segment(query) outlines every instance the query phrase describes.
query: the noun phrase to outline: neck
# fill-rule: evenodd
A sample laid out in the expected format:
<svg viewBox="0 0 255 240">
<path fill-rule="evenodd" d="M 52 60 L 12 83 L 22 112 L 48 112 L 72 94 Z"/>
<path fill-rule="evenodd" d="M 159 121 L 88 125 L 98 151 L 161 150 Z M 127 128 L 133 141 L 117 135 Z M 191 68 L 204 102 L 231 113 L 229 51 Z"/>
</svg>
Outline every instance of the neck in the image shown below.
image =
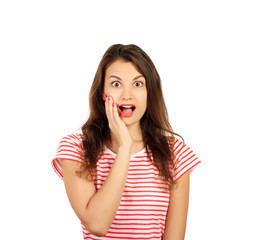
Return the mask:
<svg viewBox="0 0 255 240">
<path fill-rule="evenodd" d="M 131 137 L 134 144 L 136 143 L 140 143 L 143 142 L 142 130 L 141 129 L 140 125 L 131 125 L 127 126 L 127 127 Z M 112 133 L 111 131 L 110 135 L 111 133 L 111 141 L 110 145 L 113 146 L 118 147 L 118 142 L 117 144 L 116 138 Z"/>
<path fill-rule="evenodd" d="M 131 137 L 134 142 L 139 141 L 143 141 L 142 131 L 140 125 L 129 125 L 131 126 L 127 126 L 129 132 Z"/>
</svg>

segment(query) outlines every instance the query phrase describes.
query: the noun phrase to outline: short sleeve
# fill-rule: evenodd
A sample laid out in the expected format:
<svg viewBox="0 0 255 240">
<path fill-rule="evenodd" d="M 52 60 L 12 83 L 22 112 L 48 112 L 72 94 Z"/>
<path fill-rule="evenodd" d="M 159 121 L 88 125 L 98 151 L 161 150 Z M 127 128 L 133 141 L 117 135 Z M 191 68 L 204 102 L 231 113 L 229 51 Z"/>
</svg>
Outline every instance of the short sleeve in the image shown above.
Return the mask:
<svg viewBox="0 0 255 240">
<path fill-rule="evenodd" d="M 171 172 L 173 177 L 173 180 L 176 181 L 188 171 L 192 172 L 197 166 L 201 162 L 198 158 L 197 156 L 188 146 L 178 139 L 175 139 L 174 143 L 173 141 L 174 158 L 172 167 L 170 169 Z"/>
<path fill-rule="evenodd" d="M 51 164 L 53 169 L 59 177 L 63 180 L 62 160 L 69 160 L 79 162 L 84 162 L 83 156 L 84 152 L 82 145 L 82 140 L 84 139 L 83 135 L 79 134 L 71 134 L 62 138 L 59 144 L 59 146 L 55 157 L 52 161 Z"/>
</svg>

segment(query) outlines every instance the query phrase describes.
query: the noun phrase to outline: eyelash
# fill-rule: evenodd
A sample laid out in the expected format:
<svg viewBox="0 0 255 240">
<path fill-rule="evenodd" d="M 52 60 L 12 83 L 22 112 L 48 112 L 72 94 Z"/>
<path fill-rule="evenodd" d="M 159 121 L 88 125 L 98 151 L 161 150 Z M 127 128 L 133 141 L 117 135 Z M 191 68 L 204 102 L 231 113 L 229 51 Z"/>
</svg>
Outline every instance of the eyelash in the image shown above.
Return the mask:
<svg viewBox="0 0 255 240">
<path fill-rule="evenodd" d="M 133 84 L 140 83 L 142 84 L 138 87 L 141 87 L 143 84 L 143 82 L 139 81 L 138 81 Z M 113 84 L 115 83 L 119 83 L 120 85 L 120 82 L 116 81 L 112 82 L 111 84 L 114 88 Z"/>
</svg>

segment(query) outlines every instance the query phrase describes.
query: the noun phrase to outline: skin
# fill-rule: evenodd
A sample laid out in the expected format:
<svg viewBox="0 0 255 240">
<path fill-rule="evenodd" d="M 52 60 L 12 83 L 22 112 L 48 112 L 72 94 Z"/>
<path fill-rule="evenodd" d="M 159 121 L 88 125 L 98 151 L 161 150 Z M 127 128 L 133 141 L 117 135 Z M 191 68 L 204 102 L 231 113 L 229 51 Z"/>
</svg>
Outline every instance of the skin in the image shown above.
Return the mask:
<svg viewBox="0 0 255 240">
<path fill-rule="evenodd" d="M 93 234 L 100 237 L 106 234 L 116 214 L 124 189 L 129 166 L 130 155 L 139 151 L 144 147 L 140 125 L 140 121 L 147 107 L 147 96 L 146 81 L 144 77 L 140 74 L 132 63 L 121 61 L 116 61 L 106 69 L 104 90 L 105 108 L 106 114 L 109 124 L 112 140 L 109 146 L 113 152 L 118 153 L 109 174 L 103 186 L 97 191 L 92 181 L 85 179 L 78 178 L 74 172 L 80 168 L 81 163 L 63 160 L 62 162 L 64 181 L 67 194 L 70 203 L 77 216 L 85 227 Z M 164 239 L 179 240 L 183 240 L 185 232 L 188 204 L 189 175 L 187 172 L 178 181 L 178 187 L 173 189 L 171 193 L 171 203 L 168 210 Z M 136 105 L 136 109 L 133 115 L 127 118 L 120 116 L 118 110 L 118 106 L 123 103 Z"/>
<path fill-rule="evenodd" d="M 110 106 L 106 110 L 106 114 L 109 122 L 109 126 L 111 130 L 111 135 L 112 141 L 109 146 L 111 150 L 116 152 L 118 148 L 122 143 L 122 141 L 119 137 L 120 133 L 119 130 L 124 132 L 125 137 L 124 142 L 126 138 L 132 141 L 132 154 L 140 150 L 144 147 L 143 145 L 142 132 L 140 126 L 140 120 L 144 114 L 146 110 L 147 106 L 147 96 L 146 81 L 142 74 L 138 72 L 136 68 L 132 63 L 119 60 L 110 65 L 106 70 L 105 74 L 104 97 L 106 94 L 110 95 L 110 103 L 114 103 L 116 105 L 114 107 Z M 136 108 L 132 116 L 126 117 L 121 116 L 118 112 L 118 106 L 121 104 L 134 104 Z M 111 118 L 111 111 L 113 111 L 113 115 L 116 114 L 116 118 Z M 114 129 L 118 125 L 120 129 Z M 128 130 L 129 136 L 127 133 Z"/>
<path fill-rule="evenodd" d="M 186 228 L 187 216 L 188 212 L 189 196 L 190 176 L 190 172 L 187 172 L 178 180 L 176 186 L 175 185 L 171 191 L 170 205 L 169 205 L 167 217 L 165 226 L 165 230 L 163 238 L 163 240 L 184 240 L 185 236 Z"/>
</svg>

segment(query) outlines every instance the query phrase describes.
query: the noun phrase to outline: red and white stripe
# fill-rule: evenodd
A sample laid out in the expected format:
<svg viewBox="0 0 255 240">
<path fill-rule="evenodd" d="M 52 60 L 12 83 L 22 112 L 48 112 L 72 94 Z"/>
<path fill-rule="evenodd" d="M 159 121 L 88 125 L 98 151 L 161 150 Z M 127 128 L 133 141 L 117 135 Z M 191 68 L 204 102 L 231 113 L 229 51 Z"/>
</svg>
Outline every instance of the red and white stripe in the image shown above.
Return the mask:
<svg viewBox="0 0 255 240">
<path fill-rule="evenodd" d="M 161 239 L 164 233 L 165 223 L 169 202 L 170 196 L 169 190 L 162 179 L 158 177 L 159 173 L 157 169 L 149 159 L 145 149 L 139 152 L 131 155 L 129 169 L 125 187 L 120 204 L 112 224 L 107 234 L 103 237 L 97 237 L 87 231 L 87 229 L 81 223 L 84 239 L 135 239 L 139 240 L 146 239 Z M 84 151 L 82 145 L 83 135 L 78 133 L 65 136 L 60 142 L 56 156 L 52 161 L 52 166 L 59 177 L 63 180 L 63 175 L 61 161 L 64 160 L 83 162 L 81 155 Z M 182 142 L 177 139 L 173 142 L 168 144 L 174 144 L 174 151 L 175 155 L 174 164 L 170 169 L 173 175 L 175 181 L 188 171 L 193 170 L 196 165 L 200 163 L 200 161 L 190 148 L 185 145 L 182 147 Z M 99 190 L 104 183 L 110 171 L 116 155 L 106 147 L 103 153 L 97 163 L 96 172 L 92 175 L 96 189 Z"/>
</svg>

